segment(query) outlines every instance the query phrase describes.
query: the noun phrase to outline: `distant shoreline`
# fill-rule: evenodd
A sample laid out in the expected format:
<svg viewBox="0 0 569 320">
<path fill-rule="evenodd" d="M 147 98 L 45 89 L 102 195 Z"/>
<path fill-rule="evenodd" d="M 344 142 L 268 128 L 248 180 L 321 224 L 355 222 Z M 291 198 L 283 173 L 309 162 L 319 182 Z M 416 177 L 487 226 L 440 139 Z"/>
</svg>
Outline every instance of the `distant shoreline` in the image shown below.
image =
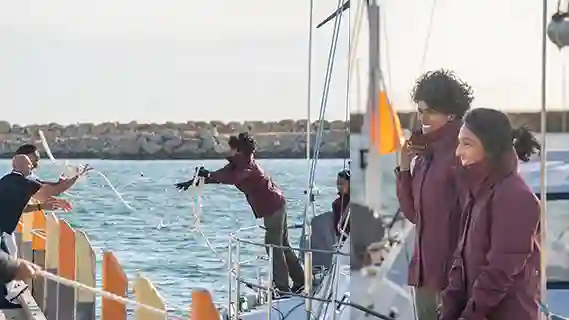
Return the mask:
<svg viewBox="0 0 569 320">
<path fill-rule="evenodd" d="M 208 154 L 183 154 L 169 155 L 165 154 L 161 155 L 151 155 L 147 154 L 139 155 L 98 155 L 91 153 L 82 153 L 56 154 L 52 155 L 57 159 L 63 159 L 108 160 L 142 161 L 157 160 L 155 161 L 165 160 L 218 160 L 227 158 L 225 154 L 212 153 Z M 292 152 L 282 152 L 278 153 L 268 152 L 260 153 L 255 155 L 256 159 L 290 160 L 301 160 L 306 159 L 306 154 L 300 152 L 296 153 Z M 336 159 L 341 160 L 350 158 L 349 151 L 348 152 L 320 153 L 319 159 Z M 11 159 L 14 154 L 0 154 L 0 159 Z M 40 152 L 42 159 L 48 159 L 46 152 Z"/>
<path fill-rule="evenodd" d="M 258 159 L 305 159 L 307 144 L 306 123 L 300 120 L 284 120 L 276 122 L 265 122 L 223 123 L 218 121 L 202 122 L 168 123 L 163 124 L 130 122 L 126 123 L 102 123 L 98 124 L 86 123 L 64 126 L 53 123 L 49 124 L 25 126 L 14 125 L 0 120 L 0 158 L 10 158 L 22 144 L 34 144 L 41 152 L 45 152 L 38 132 L 42 131 L 55 158 L 80 159 L 145 160 L 185 159 L 189 160 L 224 159 L 229 151 L 229 137 L 247 131 L 256 142 Z M 312 123 L 310 133 L 310 148 L 313 149 L 316 142 L 318 128 L 322 127 L 322 131 L 319 158 L 349 158 L 348 125 L 345 121 L 323 121 Z"/>
</svg>

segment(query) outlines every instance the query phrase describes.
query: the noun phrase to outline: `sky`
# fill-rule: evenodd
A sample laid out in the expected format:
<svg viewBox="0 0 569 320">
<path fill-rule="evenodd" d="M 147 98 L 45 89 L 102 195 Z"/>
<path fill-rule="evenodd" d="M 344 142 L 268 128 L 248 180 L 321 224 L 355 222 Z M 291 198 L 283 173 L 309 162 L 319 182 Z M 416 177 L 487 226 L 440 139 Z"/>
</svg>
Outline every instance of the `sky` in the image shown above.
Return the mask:
<svg viewBox="0 0 569 320">
<path fill-rule="evenodd" d="M 149 122 L 212 120 L 231 121 L 296 119 L 307 117 L 307 81 L 309 0 L 223 0 L 209 1 L 187 0 L 80 0 L 20 1 L 0 0 L 0 103 L 4 121 L 21 124 L 57 122 L 64 124 L 80 122 L 128 121 Z M 437 0 L 425 64 L 422 60 L 433 0 L 382 0 L 382 63 L 391 99 L 398 110 L 413 110 L 408 93 L 418 75 L 424 71 L 441 67 L 453 69 L 474 87 L 476 94 L 475 104 L 511 111 L 538 111 L 540 93 L 541 3 L 534 0 Z M 345 118 L 348 69 L 349 14 L 345 16 L 341 30 L 325 118 L 332 120 Z M 311 113 L 314 119 L 319 112 L 333 22 L 314 31 Z M 561 95 L 562 59 L 569 60 L 569 56 L 549 44 L 549 107 L 556 110 L 563 107 Z M 315 0 L 314 19 L 319 21 L 335 9 L 337 0 Z M 361 108 L 352 102 L 349 108 L 356 110 Z M 358 77 L 365 77 L 365 70 L 359 70 Z M 551 11 L 557 3 L 550 1 Z"/>
</svg>

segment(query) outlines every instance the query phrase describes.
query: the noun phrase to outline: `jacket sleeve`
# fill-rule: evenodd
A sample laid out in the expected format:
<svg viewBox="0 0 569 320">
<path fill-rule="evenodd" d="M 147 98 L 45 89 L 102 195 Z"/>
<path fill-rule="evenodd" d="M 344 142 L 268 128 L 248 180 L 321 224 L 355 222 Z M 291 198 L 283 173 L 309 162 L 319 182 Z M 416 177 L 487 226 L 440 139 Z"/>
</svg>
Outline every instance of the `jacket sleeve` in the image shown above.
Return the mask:
<svg viewBox="0 0 569 320">
<path fill-rule="evenodd" d="M 0 251 L 0 282 L 5 284 L 13 280 L 16 276 L 18 269 L 19 265 L 18 261 L 14 259 L 9 255 L 3 251 Z"/>
<path fill-rule="evenodd" d="M 206 179 L 205 183 L 218 183 L 231 185 L 235 185 L 239 183 L 245 179 L 251 174 L 251 170 L 247 166 L 239 167 L 229 164 L 224 167 L 216 171 L 210 173 L 209 179 Z"/>
<path fill-rule="evenodd" d="M 220 169 L 216 171 L 214 171 L 219 175 L 225 175 L 230 174 L 230 172 L 234 169 L 235 165 L 233 163 L 229 163 Z M 204 183 L 207 184 L 220 184 L 221 182 L 217 180 L 212 178 L 212 176 L 211 176 L 214 172 L 211 172 L 209 176 L 204 179 Z"/>
<path fill-rule="evenodd" d="M 464 309 L 466 302 L 465 284 L 463 281 L 463 269 L 462 260 L 459 254 L 458 249 L 453 260 L 453 264 L 448 275 L 449 279 L 448 285 L 442 293 L 441 292 L 442 307 L 440 311 L 441 315 L 440 320 L 453 320 L 457 319 Z"/>
<path fill-rule="evenodd" d="M 410 171 L 402 171 L 397 168 L 396 171 L 396 192 L 400 207 L 400 209 L 405 217 L 411 222 L 415 224 L 417 223 L 417 214 L 414 208 L 414 201 L 412 191 L 412 176 Z"/>
<path fill-rule="evenodd" d="M 513 277 L 523 271 L 527 261 L 534 250 L 536 236 L 540 215 L 540 209 L 538 201 L 525 185 L 513 186 L 503 186 L 496 190 L 491 205 L 490 249 L 486 256 L 488 264 L 482 268 L 474 283 L 471 297 L 463 313 L 462 318 L 467 319 L 485 319 L 488 313 L 499 304 L 512 287 Z"/>
</svg>

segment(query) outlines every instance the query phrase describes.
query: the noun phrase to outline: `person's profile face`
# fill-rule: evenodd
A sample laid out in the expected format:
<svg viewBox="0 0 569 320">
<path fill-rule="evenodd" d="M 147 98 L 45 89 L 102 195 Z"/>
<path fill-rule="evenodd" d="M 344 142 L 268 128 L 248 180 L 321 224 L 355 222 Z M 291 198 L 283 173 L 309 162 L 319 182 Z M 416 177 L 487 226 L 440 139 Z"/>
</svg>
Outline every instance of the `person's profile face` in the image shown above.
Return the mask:
<svg viewBox="0 0 569 320">
<path fill-rule="evenodd" d="M 349 181 L 342 177 L 338 177 L 336 181 L 336 183 L 337 189 L 340 194 L 349 194 Z"/>
<path fill-rule="evenodd" d="M 468 166 L 476 163 L 482 161 L 485 157 L 485 152 L 482 143 L 478 137 L 471 131 L 467 127 L 463 125 L 460 130 L 458 137 L 459 143 L 456 150 L 456 154 L 460 159 L 463 166 Z"/>
</svg>

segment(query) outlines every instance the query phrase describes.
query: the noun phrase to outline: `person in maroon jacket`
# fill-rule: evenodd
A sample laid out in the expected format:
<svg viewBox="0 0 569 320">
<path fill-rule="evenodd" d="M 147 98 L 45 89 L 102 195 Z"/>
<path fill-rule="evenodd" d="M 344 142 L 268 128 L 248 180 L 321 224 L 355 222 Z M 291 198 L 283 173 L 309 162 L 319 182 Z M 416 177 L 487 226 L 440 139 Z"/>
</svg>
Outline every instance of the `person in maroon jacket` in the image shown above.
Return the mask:
<svg viewBox="0 0 569 320">
<path fill-rule="evenodd" d="M 402 213 L 411 222 L 416 225 L 416 241 L 414 253 L 409 266 L 409 285 L 416 287 L 415 292 L 415 301 L 419 319 L 424 320 L 436 319 L 440 293 L 447 285 L 447 275 L 452 263 L 452 257 L 458 240 L 460 221 L 462 188 L 455 175 L 455 169 L 459 164 L 455 152 L 458 142 L 457 138 L 464 114 L 469 110 L 473 97 L 473 92 L 470 86 L 461 80 L 451 71 L 439 70 L 426 73 L 418 79 L 412 93 L 422 127 L 420 131 L 414 133 L 401 149 L 400 166 L 396 168 L 396 190 Z M 411 163 L 414 159 L 414 169 L 411 173 Z"/>
<path fill-rule="evenodd" d="M 233 137 L 229 140 L 233 155 L 229 159 L 229 164 L 219 170 L 211 172 L 203 168 L 199 169 L 198 176 L 203 177 L 206 184 L 216 183 L 233 185 L 244 194 L 256 218 L 263 218 L 265 229 L 265 244 L 279 246 L 290 247 L 288 239 L 286 204 L 282 190 L 275 184 L 271 178 L 259 165 L 254 159 L 255 141 L 246 133 L 240 133 L 237 137 Z M 273 277 L 275 288 L 282 293 L 290 292 L 289 275 L 293 282 L 292 292 L 301 292 L 304 286 L 304 272 L 299 260 L 292 250 L 273 247 Z"/>
<path fill-rule="evenodd" d="M 462 177 L 467 182 L 469 191 L 463 214 L 465 223 L 449 276 L 449 284 L 442 294 L 441 320 L 535 320 L 539 318 L 541 249 L 540 234 L 540 202 L 518 172 L 518 158 L 526 163 L 532 154 L 540 150 L 540 145 L 526 128 L 513 129 L 507 116 L 498 110 L 482 108 L 477 108 L 468 113 L 459 134 L 459 143 L 456 153 L 460 158 L 463 166 Z"/>
</svg>

